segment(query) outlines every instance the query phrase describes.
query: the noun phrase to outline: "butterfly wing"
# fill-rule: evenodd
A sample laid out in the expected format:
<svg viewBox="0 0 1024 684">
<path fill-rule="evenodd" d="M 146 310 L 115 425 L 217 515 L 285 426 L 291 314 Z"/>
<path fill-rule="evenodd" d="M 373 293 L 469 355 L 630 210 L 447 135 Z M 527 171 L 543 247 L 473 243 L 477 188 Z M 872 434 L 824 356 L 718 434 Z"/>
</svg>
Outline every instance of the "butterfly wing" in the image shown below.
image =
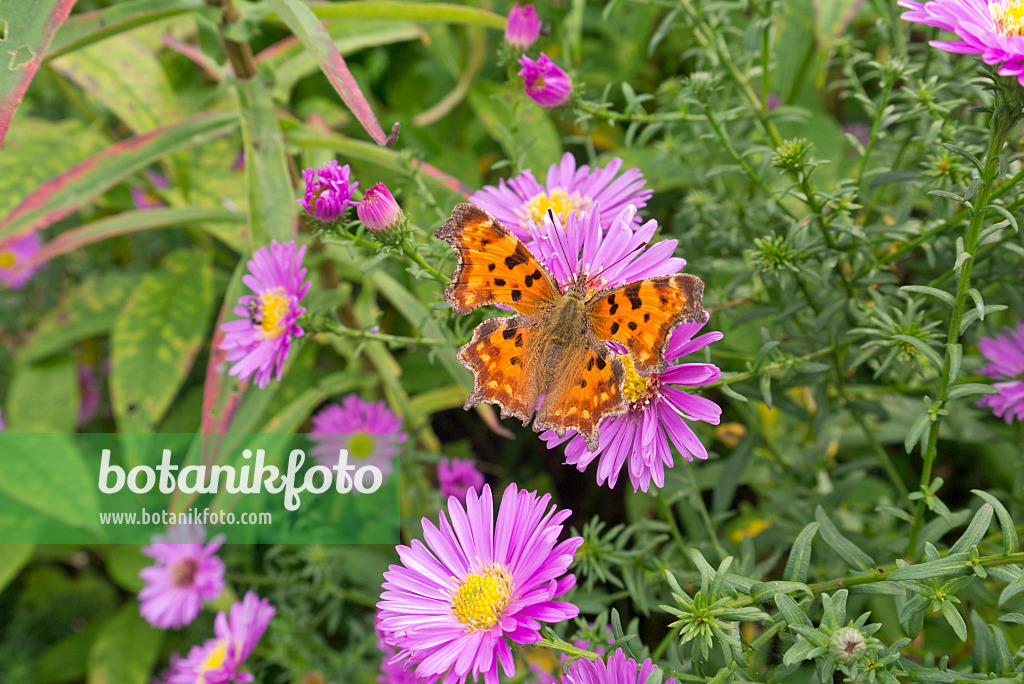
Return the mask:
<svg viewBox="0 0 1024 684">
<path fill-rule="evenodd" d="M 564 436 L 567 430 L 573 429 L 585 437 L 588 450 L 595 451 L 598 447 L 598 429 L 602 420 L 624 414 L 629 407 L 621 390 L 625 375 L 622 363 L 604 342 L 592 338 L 591 344 L 571 347 L 556 368 L 552 382 L 546 393 L 533 424 L 534 430 L 552 429 L 560 436 Z"/>
<path fill-rule="evenodd" d="M 692 274 L 677 274 L 643 280 L 598 292 L 585 304 L 592 328 L 600 340 L 613 340 L 625 346 L 631 353 L 636 370 L 642 376 L 664 371 L 667 365 L 663 352 L 669 335 L 680 323 L 704 320 L 705 313 L 702 306 L 703 282 Z"/>
<path fill-rule="evenodd" d="M 534 414 L 539 400 L 539 392 L 535 374 L 531 373 L 536 339 L 538 333 L 533 320 L 522 315 L 489 319 L 478 325 L 470 342 L 459 349 L 457 357 L 474 376 L 474 390 L 469 396 L 465 404 L 467 410 L 479 402 L 497 404 L 501 409 L 501 417 L 515 416 L 526 424 Z"/>
<path fill-rule="evenodd" d="M 488 213 L 472 204 L 462 203 L 454 208 L 451 218 L 435 232 L 435 236 L 448 242 L 455 250 L 458 260 L 451 284 L 444 293 L 445 299 L 458 314 L 466 314 L 480 306 L 490 304 L 504 304 L 523 314 L 537 314 L 545 312 L 561 294 L 552 275 L 526 248 L 523 243 Z"/>
</svg>

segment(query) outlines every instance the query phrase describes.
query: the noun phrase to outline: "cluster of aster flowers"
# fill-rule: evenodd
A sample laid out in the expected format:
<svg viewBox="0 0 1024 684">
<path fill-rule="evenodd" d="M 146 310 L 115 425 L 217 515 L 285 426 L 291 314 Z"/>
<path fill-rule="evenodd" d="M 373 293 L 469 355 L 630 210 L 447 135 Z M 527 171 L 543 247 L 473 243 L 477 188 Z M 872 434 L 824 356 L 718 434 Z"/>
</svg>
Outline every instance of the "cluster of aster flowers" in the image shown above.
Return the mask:
<svg viewBox="0 0 1024 684">
<path fill-rule="evenodd" d="M 145 584 L 139 595 L 141 615 L 153 626 L 160 629 L 178 629 L 190 624 L 202 610 L 203 604 L 219 597 L 226 587 L 224 563 L 215 555 L 223 541 L 223 535 L 206 542 L 206 530 L 198 524 L 172 527 L 166 534 L 154 536 L 152 544 L 142 548 L 142 552 L 157 561 L 154 565 L 144 568 L 139 573 Z M 236 602 L 227 613 L 219 612 L 215 619 L 214 638 L 194 647 L 183 657 L 176 654 L 171 656 L 169 667 L 154 681 L 160 684 L 223 684 L 254 681 L 252 675 L 242 670 L 243 665 L 263 635 L 276 610 L 268 602 L 249 591 L 240 602 Z"/>
<path fill-rule="evenodd" d="M 560 106 L 566 102 L 572 89 L 572 82 L 566 73 L 542 51 L 536 59 L 524 54 L 519 55 L 518 62 L 521 68 L 517 74 L 523 79 L 523 89 L 529 97 L 542 106 L 551 108 Z M 522 53 L 531 48 L 540 36 L 542 24 L 533 5 L 520 6 L 516 3 L 509 12 L 504 38 L 507 46 L 518 53 Z"/>
<path fill-rule="evenodd" d="M 444 499 L 454 497 L 464 504 L 470 490 L 480 490 L 484 484 L 484 476 L 476 467 L 473 461 L 462 459 L 443 459 L 438 463 L 437 472 L 440 493 Z"/>
<path fill-rule="evenodd" d="M 388 232 L 402 223 L 404 216 L 393 195 L 384 183 L 378 183 L 367 189 L 361 202 L 354 201 L 353 196 L 359 184 L 351 179 L 350 165 L 339 166 L 337 161 L 331 160 L 318 169 L 308 168 L 303 171 L 304 186 L 304 197 L 297 200 L 309 217 L 324 227 L 334 227 L 343 217 L 349 206 L 355 206 L 358 218 L 372 234 L 382 234 Z"/>
</svg>

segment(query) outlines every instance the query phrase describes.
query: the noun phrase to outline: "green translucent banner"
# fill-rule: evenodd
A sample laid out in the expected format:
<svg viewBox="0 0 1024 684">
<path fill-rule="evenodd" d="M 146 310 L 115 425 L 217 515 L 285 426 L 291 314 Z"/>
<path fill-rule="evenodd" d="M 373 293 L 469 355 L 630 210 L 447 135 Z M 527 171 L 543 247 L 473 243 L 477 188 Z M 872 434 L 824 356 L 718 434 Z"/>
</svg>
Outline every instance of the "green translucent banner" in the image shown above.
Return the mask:
<svg viewBox="0 0 1024 684">
<path fill-rule="evenodd" d="M 210 535 L 224 533 L 227 543 L 390 544 L 399 543 L 399 446 L 393 434 L 45 434 L 0 432 L 0 543 L 94 543 L 141 544 L 177 525 L 204 524 Z"/>
</svg>

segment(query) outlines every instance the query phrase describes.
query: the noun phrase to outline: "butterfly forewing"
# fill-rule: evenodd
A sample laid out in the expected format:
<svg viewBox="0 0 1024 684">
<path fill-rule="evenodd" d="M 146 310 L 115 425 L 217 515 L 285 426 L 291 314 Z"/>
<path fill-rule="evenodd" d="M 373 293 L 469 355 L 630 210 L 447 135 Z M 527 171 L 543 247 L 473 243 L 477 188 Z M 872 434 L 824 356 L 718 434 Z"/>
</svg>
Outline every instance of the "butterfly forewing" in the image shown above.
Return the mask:
<svg viewBox="0 0 1024 684">
<path fill-rule="evenodd" d="M 477 403 L 484 402 L 500 405 L 503 418 L 513 414 L 525 423 L 533 416 L 539 399 L 539 390 L 533 356 L 537 347 L 537 329 L 527 317 L 520 315 L 486 320 L 477 327 L 470 343 L 459 349 L 458 358 L 474 376 L 474 390 L 464 405 L 467 410 Z"/>
<path fill-rule="evenodd" d="M 632 355 L 634 366 L 639 374 L 646 376 L 653 372 L 663 372 L 667 366 L 663 352 L 672 329 L 684 322 L 704 321 L 705 313 L 702 306 L 703 282 L 695 276 L 688 274 L 676 274 L 643 280 L 599 292 L 589 299 L 586 306 L 592 328 L 600 340 L 613 340 L 625 346 Z"/>
<path fill-rule="evenodd" d="M 451 285 L 446 289 L 444 296 L 456 313 L 465 314 L 480 306 L 491 304 L 504 304 L 523 314 L 538 314 L 546 311 L 561 294 L 551 274 L 526 248 L 521 241 L 485 211 L 471 204 L 465 203 L 456 206 L 450 219 L 435 232 L 435 236 L 448 242 L 456 251 L 458 262 Z"/>
</svg>

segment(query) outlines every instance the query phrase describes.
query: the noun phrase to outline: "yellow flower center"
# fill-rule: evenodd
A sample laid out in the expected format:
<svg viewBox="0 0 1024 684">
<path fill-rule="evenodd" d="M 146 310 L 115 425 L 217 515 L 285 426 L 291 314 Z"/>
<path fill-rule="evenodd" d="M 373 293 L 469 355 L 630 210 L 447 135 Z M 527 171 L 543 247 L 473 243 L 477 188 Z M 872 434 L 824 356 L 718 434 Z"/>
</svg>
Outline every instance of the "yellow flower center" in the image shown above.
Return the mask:
<svg viewBox="0 0 1024 684">
<path fill-rule="evenodd" d="M 548 193 L 541 192 L 530 199 L 525 208 L 526 218 L 534 220 L 538 225 L 543 225 L 544 217 L 548 210 L 552 210 L 564 226 L 569 215 L 576 210 L 588 208 L 591 203 L 589 199 L 583 199 L 577 191 L 571 195 L 563 188 L 557 188 Z"/>
<path fill-rule="evenodd" d="M 1006 0 L 1002 2 L 989 2 L 989 8 L 991 17 L 1002 34 L 1006 36 L 1024 35 L 1024 0 Z"/>
<path fill-rule="evenodd" d="M 7 251 L 0 251 L 0 268 L 7 269 L 13 267 L 17 263 L 17 259 L 13 252 Z"/>
<path fill-rule="evenodd" d="M 481 631 L 489 629 L 498 623 L 512 599 L 511 579 L 504 567 L 495 564 L 490 568 L 475 574 L 469 574 L 450 598 L 452 611 L 456 618 L 466 625 L 467 631 Z"/>
<path fill-rule="evenodd" d="M 623 384 L 623 392 L 632 407 L 643 399 L 647 393 L 651 383 L 649 378 L 645 378 L 639 375 L 635 368 L 631 355 L 623 355 L 619 357 L 622 362 L 625 369 L 625 380 Z"/>
<path fill-rule="evenodd" d="M 279 326 L 280 321 L 289 313 L 289 303 L 287 294 L 282 286 L 263 292 L 260 296 L 260 307 L 261 319 L 260 324 L 266 338 L 275 338 L 279 336 L 286 330 Z"/>
<path fill-rule="evenodd" d="M 365 434 L 357 434 L 351 440 L 348 451 L 351 456 L 358 458 L 365 458 L 372 453 L 374 446 L 374 442 L 372 438 Z"/>
<path fill-rule="evenodd" d="M 205 672 L 220 668 L 223 664 L 226 657 L 227 643 L 223 642 L 219 642 L 217 647 L 212 650 L 201 666 L 200 672 Z"/>
</svg>

